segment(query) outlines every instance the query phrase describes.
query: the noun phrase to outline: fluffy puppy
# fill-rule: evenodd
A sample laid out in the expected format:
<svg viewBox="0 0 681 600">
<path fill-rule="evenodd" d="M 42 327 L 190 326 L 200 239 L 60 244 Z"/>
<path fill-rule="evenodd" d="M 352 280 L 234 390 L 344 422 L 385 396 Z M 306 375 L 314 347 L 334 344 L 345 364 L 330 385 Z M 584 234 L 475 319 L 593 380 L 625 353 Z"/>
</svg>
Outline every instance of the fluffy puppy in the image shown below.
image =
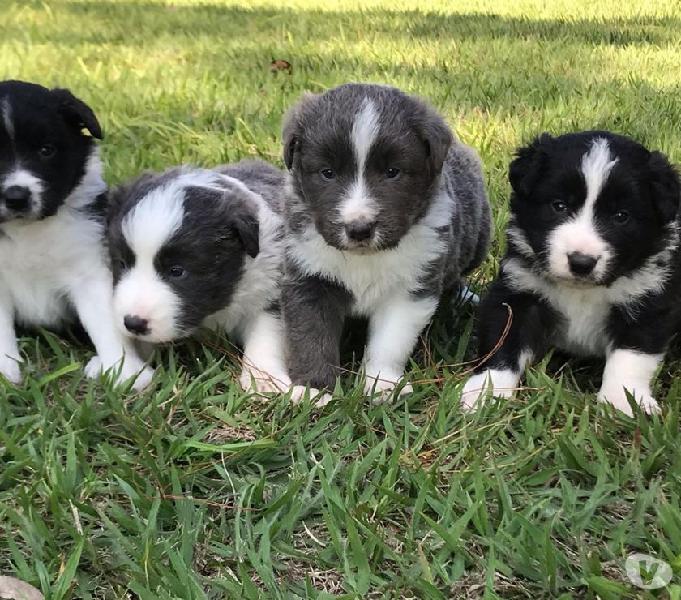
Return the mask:
<svg viewBox="0 0 681 600">
<path fill-rule="evenodd" d="M 349 83 L 319 95 L 307 95 L 290 111 L 283 129 L 285 163 L 289 171 L 285 209 L 287 238 L 282 302 L 287 348 L 287 365 L 294 384 L 331 389 L 339 372 L 339 343 L 346 316 L 368 317 L 369 323 L 368 340 L 364 356 L 367 393 L 389 394 L 402 378 L 405 364 L 421 332 L 430 320 L 444 291 L 458 286 L 462 276 L 480 264 L 487 252 L 490 233 L 490 214 L 479 160 L 474 151 L 457 141 L 443 119 L 425 103 L 392 87 Z"/>
<path fill-rule="evenodd" d="M 94 344 L 97 354 L 86 367 L 87 375 L 93 377 L 110 368 L 117 368 L 121 380 L 138 375 L 134 387 L 141 388 L 150 382 L 152 371 L 144 366 L 131 345 L 114 324 L 112 301 L 112 279 L 104 243 L 104 203 L 106 186 L 102 178 L 102 168 L 94 138 L 103 137 L 100 126 L 91 108 L 64 89 L 49 90 L 38 85 L 16 81 L 0 82 L 0 373 L 15 384 L 21 381 L 20 358 L 15 332 L 15 323 L 31 326 L 58 327 L 78 317 Z"/>
<path fill-rule="evenodd" d="M 598 398 L 631 415 L 626 393 L 631 393 L 646 413 L 659 409 L 649 384 L 679 323 L 681 282 L 679 255 L 679 178 L 663 154 L 650 151 L 629 138 L 602 131 L 592 131 L 552 137 L 545 133 L 519 152 L 510 166 L 511 198 L 511 217 L 507 232 L 508 248 L 499 275 L 482 304 L 479 316 L 480 356 L 492 354 L 465 385 L 461 401 L 468 408 L 489 391 L 495 396 L 510 397 L 528 363 L 541 358 L 552 345 L 577 355 L 604 356 L 606 363 Z M 509 307 L 513 317 L 505 338 L 502 334 L 507 327 Z"/>
<path fill-rule="evenodd" d="M 109 240 L 115 283 L 114 305 L 117 324 L 123 332 L 137 340 L 154 343 L 170 341 L 192 335 L 199 327 L 220 328 L 245 347 L 241 383 L 246 390 L 252 387 L 259 391 L 273 391 L 288 388 L 289 380 L 284 366 L 279 313 L 283 224 L 280 216 L 284 181 L 283 172 L 263 162 L 245 161 L 237 164 L 212 170 L 183 167 L 171 169 L 161 174 L 147 174 L 114 192 L 111 204 Z"/>
</svg>

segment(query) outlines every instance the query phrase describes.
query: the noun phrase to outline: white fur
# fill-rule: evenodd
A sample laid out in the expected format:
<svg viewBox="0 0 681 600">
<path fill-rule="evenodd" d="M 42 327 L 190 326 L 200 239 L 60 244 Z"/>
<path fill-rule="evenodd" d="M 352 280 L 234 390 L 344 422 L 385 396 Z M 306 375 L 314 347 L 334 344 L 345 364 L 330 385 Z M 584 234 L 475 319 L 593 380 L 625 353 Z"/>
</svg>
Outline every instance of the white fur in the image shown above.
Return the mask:
<svg viewBox="0 0 681 600">
<path fill-rule="evenodd" d="M 356 178 L 349 188 L 346 196 L 339 205 L 341 223 L 348 224 L 354 221 L 373 221 L 377 214 L 377 208 L 375 202 L 370 196 L 365 180 L 365 170 L 366 160 L 379 130 L 379 116 L 374 103 L 366 99 L 362 108 L 355 118 L 351 134 L 351 141 L 357 165 Z"/>
<path fill-rule="evenodd" d="M 509 243 L 515 250 L 523 256 L 529 259 L 533 259 L 535 257 L 535 253 L 528 240 L 523 230 L 518 227 L 511 221 L 507 230 L 507 235 Z"/>
<path fill-rule="evenodd" d="M 98 355 L 94 362 L 100 369 L 89 368 L 86 374 L 94 376 L 96 371 L 119 367 L 122 357 L 121 377 L 132 376 L 143 370 L 145 366 L 115 327 L 112 309 L 112 283 L 104 248 L 102 225 L 72 207 L 90 203 L 97 194 L 105 191 L 106 187 L 101 177 L 101 164 L 94 153 L 82 182 L 77 186 L 56 215 L 40 221 L 10 221 L 0 225 L 0 286 L 4 292 L 0 296 L 0 355 L 0 372 L 17 383 L 21 378 L 15 360 L 19 359 L 13 325 L 15 320 L 28 325 L 57 326 L 71 318 L 71 307 L 75 307 L 76 311 L 94 344 Z M 149 382 L 152 373 L 146 369 L 136 380 L 135 386 L 140 389 Z"/>
<path fill-rule="evenodd" d="M 370 394 L 373 390 L 384 394 L 391 392 L 404 375 L 404 367 L 421 332 L 433 315 L 439 299 L 431 297 L 417 299 L 404 293 L 396 296 L 384 299 L 384 303 L 370 316 L 368 342 L 365 354 L 365 372 L 366 376 L 365 391 Z"/>
<path fill-rule="evenodd" d="M 650 384 L 653 377 L 663 359 L 663 355 L 651 355 L 624 349 L 617 349 L 609 354 L 603 374 L 602 385 L 598 395 L 598 400 L 609 403 L 627 415 L 632 416 L 632 411 L 627 399 L 625 389 L 631 394 L 644 412 L 648 413 L 659 412 L 659 407 L 652 394 Z"/>
<path fill-rule="evenodd" d="M 0 104 L 0 111 L 5 129 L 11 142 L 14 143 L 15 139 L 15 133 L 13 120 L 12 115 L 12 107 L 10 103 L 9 98 L 4 98 Z"/>
<path fill-rule="evenodd" d="M 607 140 L 600 138 L 593 141 L 590 150 L 582 156 L 581 169 L 586 185 L 586 196 L 584 204 L 578 212 L 565 223 L 555 228 L 551 233 L 548 241 L 550 270 L 557 278 L 573 279 L 568 263 L 568 255 L 576 252 L 594 257 L 598 260 L 591 275 L 596 282 L 605 274 L 613 250 L 597 231 L 595 223 L 595 205 L 599 195 L 618 159 L 612 158 Z"/>
<path fill-rule="evenodd" d="M 524 350 L 519 357 L 519 369 L 487 369 L 469 378 L 464 386 L 460 398 L 462 409 L 467 411 L 475 408 L 477 404 L 483 400 L 489 395 L 501 398 L 508 398 L 512 397 L 519 384 L 524 369 L 531 361 L 533 357 L 531 352 Z"/>
<path fill-rule="evenodd" d="M 2 189 L 5 191 L 13 186 L 25 187 L 31 192 L 31 212 L 36 213 L 40 210 L 42 203 L 42 194 L 44 190 L 44 184 L 42 180 L 27 170 L 19 167 L 8 174 L 2 181 Z M 3 205 L 0 209 L 4 212 L 6 209 Z"/>
</svg>

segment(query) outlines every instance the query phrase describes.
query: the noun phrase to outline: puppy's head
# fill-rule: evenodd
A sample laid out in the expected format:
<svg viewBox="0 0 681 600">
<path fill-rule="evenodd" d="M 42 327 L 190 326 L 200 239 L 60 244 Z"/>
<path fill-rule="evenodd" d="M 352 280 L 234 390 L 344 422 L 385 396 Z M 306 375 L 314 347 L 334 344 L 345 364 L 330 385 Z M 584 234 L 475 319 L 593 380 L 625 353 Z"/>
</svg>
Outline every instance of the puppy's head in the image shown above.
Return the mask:
<svg viewBox="0 0 681 600">
<path fill-rule="evenodd" d="M 410 228 L 428 209 L 447 153 L 452 141 L 452 132 L 432 108 L 396 89 L 379 85 L 347 84 L 320 95 L 307 95 L 287 116 L 283 130 L 285 163 L 291 174 L 291 183 L 303 210 L 310 215 L 315 227 L 328 244 L 342 250 L 369 252 L 395 247 Z"/>
<path fill-rule="evenodd" d="M 147 174 L 131 184 L 120 188 L 112 194 L 109 233 L 109 245 L 115 282 L 114 309 L 118 325 L 126 334 L 151 342 L 164 342 L 190 335 L 206 317 L 228 305 L 238 282 L 247 256 L 255 257 L 259 251 L 258 204 L 252 193 L 241 182 L 206 170 L 175 169 L 162 174 Z"/>
<path fill-rule="evenodd" d="M 651 152 L 631 139 L 606 132 L 583 132 L 553 138 L 545 133 L 527 147 L 520 149 L 510 167 L 509 176 L 513 191 L 511 205 L 513 218 L 509 230 L 509 241 L 515 249 L 548 277 L 575 285 L 607 285 L 642 266 L 648 258 L 661 250 L 672 224 L 676 221 L 680 197 L 679 178 L 666 158 L 660 152 Z"/>
<path fill-rule="evenodd" d="M 94 145 L 93 138 L 102 138 L 101 128 L 92 110 L 65 88 L 49 90 L 38 85 L 16 81 L 0 82 L 0 223 L 16 219 L 35 220 L 54 215 L 84 176 Z"/>
</svg>

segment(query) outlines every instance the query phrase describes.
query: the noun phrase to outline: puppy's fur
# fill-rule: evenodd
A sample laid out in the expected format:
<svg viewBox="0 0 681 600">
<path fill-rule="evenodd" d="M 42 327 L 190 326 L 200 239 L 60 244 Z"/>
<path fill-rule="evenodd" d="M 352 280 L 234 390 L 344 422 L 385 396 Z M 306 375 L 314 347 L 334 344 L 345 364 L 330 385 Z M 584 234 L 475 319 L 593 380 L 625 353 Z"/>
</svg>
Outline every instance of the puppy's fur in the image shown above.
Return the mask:
<svg viewBox="0 0 681 600">
<path fill-rule="evenodd" d="M 625 390 L 629 391 L 646 412 L 658 410 L 649 385 L 681 317 L 681 265 L 679 261 L 679 178 L 663 154 L 650 151 L 628 138 L 600 130 L 552 137 L 545 133 L 528 146 L 519 150 L 510 167 L 511 197 L 511 217 L 507 232 L 508 248 L 498 277 L 481 306 L 479 317 L 480 356 L 487 356 L 501 340 L 510 307 L 513 317 L 509 332 L 499 349 L 480 367 L 464 388 L 462 403 L 469 408 L 489 389 L 497 396 L 510 397 L 527 363 L 541 358 L 552 345 L 578 355 L 605 356 L 606 363 L 598 398 L 631 415 Z"/>
<path fill-rule="evenodd" d="M 19 352 L 14 327 L 16 322 L 31 326 L 57 327 L 77 317 L 85 328 L 98 353 L 85 368 L 88 376 L 96 376 L 103 370 L 118 366 L 121 378 L 126 379 L 142 371 L 135 384 L 140 389 L 150 381 L 151 372 L 136 355 L 132 347 L 114 325 L 112 305 L 112 280 L 104 245 L 104 228 L 103 201 L 106 190 L 98 150 L 93 138 L 102 138 L 100 126 L 91 108 L 64 89 L 49 90 L 38 85 L 15 81 L 0 82 L 0 373 L 15 384 L 21 380 Z"/>
<path fill-rule="evenodd" d="M 419 335 L 432 316 L 444 291 L 459 285 L 461 276 L 480 264 L 487 252 L 490 233 L 490 214 L 479 160 L 473 151 L 456 140 L 442 118 L 432 108 L 394 88 L 375 85 L 347 84 L 320 95 L 308 95 L 289 113 L 284 126 L 284 156 L 289 175 L 285 208 L 287 241 L 282 302 L 287 344 L 287 362 L 293 383 L 331 389 L 338 373 L 341 330 L 347 316 L 369 317 L 368 343 L 365 351 L 366 393 L 391 391 L 402 377 L 405 365 Z"/>
<path fill-rule="evenodd" d="M 244 345 L 244 365 L 241 382 L 246 389 L 253 386 L 261 392 L 287 388 L 289 383 L 283 362 L 279 302 L 283 252 L 281 208 L 284 179 L 283 172 L 263 162 L 245 161 L 213 170 L 185 167 L 175 168 L 160 174 L 146 174 L 130 184 L 119 188 L 113 195 L 109 229 L 109 238 L 115 282 L 115 310 L 118 326 L 129 335 L 139 340 L 156 343 L 169 341 L 191 335 L 200 327 L 221 328 Z"/>
</svg>

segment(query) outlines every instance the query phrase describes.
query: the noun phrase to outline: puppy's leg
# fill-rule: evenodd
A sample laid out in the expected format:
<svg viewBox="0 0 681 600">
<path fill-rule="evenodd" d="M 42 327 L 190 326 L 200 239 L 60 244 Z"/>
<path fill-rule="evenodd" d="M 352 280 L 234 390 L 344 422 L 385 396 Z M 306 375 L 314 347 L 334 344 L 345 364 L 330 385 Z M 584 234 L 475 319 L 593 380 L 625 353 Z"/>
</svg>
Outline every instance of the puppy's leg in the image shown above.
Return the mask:
<svg viewBox="0 0 681 600">
<path fill-rule="evenodd" d="M 299 386 L 309 386 L 320 389 L 333 389 L 340 366 L 340 342 L 344 323 L 351 301 L 350 293 L 339 285 L 320 278 L 299 275 L 287 278 L 282 287 L 282 309 L 285 335 L 286 363 L 292 383 Z"/>
<path fill-rule="evenodd" d="M 243 389 L 262 393 L 273 392 L 282 392 L 290 388 L 291 382 L 286 369 L 284 355 L 283 325 L 279 315 L 264 311 L 256 317 L 254 321 L 246 330 L 244 337 L 244 351 L 242 361 L 242 371 L 240 377 L 240 384 Z"/>
<path fill-rule="evenodd" d="M 438 299 L 434 297 L 417 298 L 408 295 L 391 298 L 371 316 L 369 322 L 369 337 L 365 357 L 365 369 L 366 375 L 365 390 L 367 394 L 380 393 L 379 400 L 386 399 L 404 375 L 405 365 L 413 349 L 419 335 L 429 322 L 438 304 Z M 412 390 L 410 386 L 405 386 L 401 393 L 407 393 Z"/>
<path fill-rule="evenodd" d="M 498 397 L 508 398 L 512 396 L 519 383 L 525 367 L 528 363 L 544 354 L 555 327 L 556 319 L 551 310 L 536 297 L 530 294 L 512 292 L 500 278 L 492 285 L 480 308 L 478 332 L 479 340 L 479 358 L 490 356 L 465 383 L 461 396 L 461 405 L 464 410 L 471 410 L 489 394 Z"/>
<path fill-rule="evenodd" d="M 80 282 L 72 288 L 70 296 L 79 318 L 94 346 L 97 354 L 86 367 L 86 376 L 94 378 L 113 367 L 120 368 L 119 380 L 124 381 L 135 376 L 134 389 L 141 390 L 150 383 L 153 375 L 153 370 L 140 359 L 132 342 L 116 328 L 112 302 L 112 283 L 109 277 L 99 276 Z"/>
<path fill-rule="evenodd" d="M 14 322 L 14 316 L 12 306 L 9 299 L 0 293 L 0 373 L 8 380 L 13 383 L 17 384 L 21 382 L 21 376 L 20 365 L 21 359 L 17 343 Z"/>
<path fill-rule="evenodd" d="M 627 398 L 627 390 L 645 413 L 659 412 L 659 406 L 653 397 L 650 385 L 651 381 L 664 357 L 663 353 L 657 354 L 648 354 L 635 350 L 619 348 L 610 351 L 607 357 L 600 390 L 597 396 L 599 401 L 610 403 L 616 408 L 629 416 L 634 416 Z"/>
</svg>

